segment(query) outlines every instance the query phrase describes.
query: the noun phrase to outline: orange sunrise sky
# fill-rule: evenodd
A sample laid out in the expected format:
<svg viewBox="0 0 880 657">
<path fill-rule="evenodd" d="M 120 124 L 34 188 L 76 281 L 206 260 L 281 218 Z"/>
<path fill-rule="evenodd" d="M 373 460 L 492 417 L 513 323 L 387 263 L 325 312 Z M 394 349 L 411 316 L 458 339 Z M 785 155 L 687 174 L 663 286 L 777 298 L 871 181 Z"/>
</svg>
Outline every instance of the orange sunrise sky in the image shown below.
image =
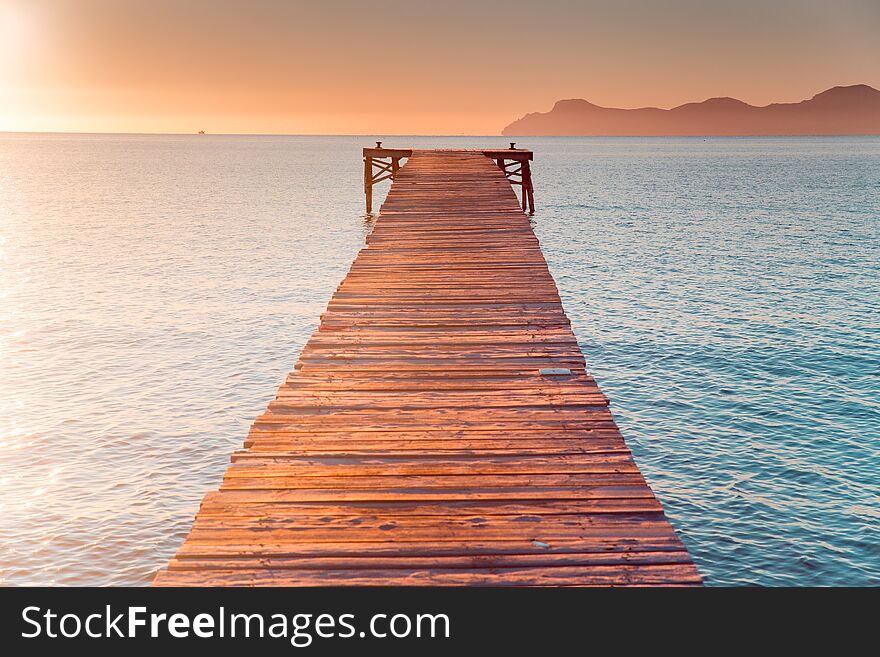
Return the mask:
<svg viewBox="0 0 880 657">
<path fill-rule="evenodd" d="M 880 3 L 875 0 L 627 0 L 461 1 L 133 0 L 0 0 L 0 131 L 166 132 L 344 134 L 499 134 L 504 125 L 530 111 L 548 111 L 557 99 L 579 97 L 608 107 L 670 106 L 724 94 L 755 104 L 801 100 L 832 86 L 863 83 L 880 88 Z"/>
</svg>

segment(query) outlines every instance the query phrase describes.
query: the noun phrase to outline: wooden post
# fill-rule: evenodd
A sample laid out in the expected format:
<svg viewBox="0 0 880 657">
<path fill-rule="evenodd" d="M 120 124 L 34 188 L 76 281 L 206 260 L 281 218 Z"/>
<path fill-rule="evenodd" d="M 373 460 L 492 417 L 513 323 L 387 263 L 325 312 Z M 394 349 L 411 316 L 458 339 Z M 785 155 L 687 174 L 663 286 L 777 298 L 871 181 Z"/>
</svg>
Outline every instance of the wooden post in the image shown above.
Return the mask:
<svg viewBox="0 0 880 657">
<path fill-rule="evenodd" d="M 366 202 L 366 210 L 367 214 L 372 213 L 372 157 L 364 157 L 364 190 Z"/>
<path fill-rule="evenodd" d="M 394 157 L 392 157 L 392 181 L 394 176 L 400 167 L 399 160 L 400 162 L 400 158 Z"/>
<path fill-rule="evenodd" d="M 524 204 L 523 209 L 525 209 L 525 199 L 528 198 L 529 214 L 532 215 L 535 213 L 535 207 L 533 186 L 529 162 L 527 160 L 523 162 L 522 174 L 523 194 Z"/>
</svg>

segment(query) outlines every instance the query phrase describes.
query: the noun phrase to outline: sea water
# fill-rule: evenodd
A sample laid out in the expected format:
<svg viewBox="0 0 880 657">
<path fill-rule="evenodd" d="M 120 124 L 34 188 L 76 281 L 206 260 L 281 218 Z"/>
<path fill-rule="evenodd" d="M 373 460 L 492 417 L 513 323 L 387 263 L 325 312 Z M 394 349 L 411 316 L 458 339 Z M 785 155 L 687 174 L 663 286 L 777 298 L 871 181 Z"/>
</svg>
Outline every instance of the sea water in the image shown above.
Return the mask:
<svg viewBox="0 0 880 657">
<path fill-rule="evenodd" d="M 361 149 L 379 137 L 140 136 L 0 134 L 0 584 L 146 584 L 181 545 L 203 494 L 217 487 L 230 457 L 291 367 L 374 222 L 363 213 Z M 637 461 L 709 585 L 851 585 L 880 583 L 880 138 L 519 138 L 518 146 L 533 148 L 537 211 L 532 221 L 592 373 L 604 390 Z M 385 137 L 383 145 L 406 147 L 507 147 L 506 137 Z"/>
</svg>

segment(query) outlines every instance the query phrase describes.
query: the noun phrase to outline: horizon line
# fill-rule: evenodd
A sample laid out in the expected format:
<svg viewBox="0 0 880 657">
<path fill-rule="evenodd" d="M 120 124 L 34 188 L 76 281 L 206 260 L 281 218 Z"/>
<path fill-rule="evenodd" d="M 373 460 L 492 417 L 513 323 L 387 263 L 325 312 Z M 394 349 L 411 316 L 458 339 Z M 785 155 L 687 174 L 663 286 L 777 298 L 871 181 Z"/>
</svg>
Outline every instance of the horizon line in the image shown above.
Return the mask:
<svg viewBox="0 0 880 657">
<path fill-rule="evenodd" d="M 152 136 L 329 136 L 352 137 L 399 137 L 403 136 L 416 137 L 506 137 L 500 134 L 495 135 L 472 133 L 441 134 L 437 133 L 284 133 L 262 132 L 180 132 L 105 131 L 51 130 L 0 130 L 0 134 L 47 134 L 70 135 L 129 135 Z"/>
<path fill-rule="evenodd" d="M 376 137 L 388 138 L 403 137 L 426 137 L 449 138 L 463 137 L 517 139 L 573 139 L 661 139 L 665 138 L 690 139 L 792 138 L 869 137 L 880 138 L 879 134 L 869 133 L 835 134 L 820 133 L 814 134 L 771 134 L 725 135 L 712 134 L 698 135 L 532 135 L 525 134 L 519 135 L 455 134 L 411 133 L 232 133 L 166 132 L 125 132 L 113 131 L 103 132 L 81 131 L 28 131 L 0 130 L 0 135 L 44 135 L 141 136 L 246 137 L 366 137 L 372 139 Z"/>
</svg>

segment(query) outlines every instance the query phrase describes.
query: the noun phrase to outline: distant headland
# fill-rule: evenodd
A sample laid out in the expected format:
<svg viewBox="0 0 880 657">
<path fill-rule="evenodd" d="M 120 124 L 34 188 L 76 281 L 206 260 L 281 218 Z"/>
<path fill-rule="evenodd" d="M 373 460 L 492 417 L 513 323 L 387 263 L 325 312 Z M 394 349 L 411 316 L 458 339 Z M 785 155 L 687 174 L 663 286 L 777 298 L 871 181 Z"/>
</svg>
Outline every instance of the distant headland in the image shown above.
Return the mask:
<svg viewBox="0 0 880 657">
<path fill-rule="evenodd" d="M 880 135 L 880 91 L 867 85 L 836 86 L 803 101 L 795 103 L 776 103 L 765 106 L 754 106 L 730 97 L 712 98 L 702 102 L 685 104 L 668 110 L 650 107 L 635 109 L 624 109 L 600 107 L 581 99 L 559 100 L 548 113 L 530 113 L 505 127 L 501 134 L 509 136 L 730 136 L 769 135 Z"/>
</svg>

